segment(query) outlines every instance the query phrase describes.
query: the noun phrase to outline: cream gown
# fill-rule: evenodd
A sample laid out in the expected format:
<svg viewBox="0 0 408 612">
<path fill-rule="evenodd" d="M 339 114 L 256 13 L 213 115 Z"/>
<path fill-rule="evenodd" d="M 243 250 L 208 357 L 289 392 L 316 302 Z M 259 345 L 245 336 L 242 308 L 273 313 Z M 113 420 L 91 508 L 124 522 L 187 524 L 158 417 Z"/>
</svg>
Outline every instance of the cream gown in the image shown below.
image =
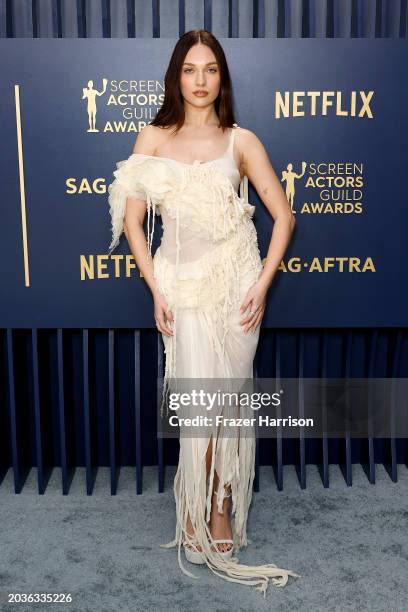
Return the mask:
<svg viewBox="0 0 408 612">
<path fill-rule="evenodd" d="M 150 256 L 156 215 L 161 215 L 164 229 L 161 242 L 153 258 L 155 280 L 174 317 L 173 336 L 162 335 L 165 348 L 164 394 L 170 390 L 173 378 L 227 378 L 250 379 L 253 375 L 253 361 L 259 338 L 260 326 L 252 333 L 245 334 L 239 321 L 245 316 L 239 312 L 239 307 L 251 285 L 259 279 L 262 268 L 255 227 L 251 218 L 256 207 L 249 204 L 247 178 L 241 179 L 234 155 L 234 138 L 238 125 L 230 129 L 229 145 L 224 155 L 212 161 L 188 164 L 170 158 L 132 153 L 127 160 L 118 162 L 114 181 L 108 188 L 113 237 L 108 254 L 116 247 L 123 229 L 123 221 L 127 197 L 135 197 L 147 201 L 148 249 Z M 224 485 L 230 484 L 232 495 L 232 528 L 235 551 L 247 545 L 246 522 L 252 495 L 255 459 L 255 437 L 245 435 L 214 438 L 210 473 L 207 481 L 205 457 L 210 437 L 180 438 L 179 462 L 174 482 L 177 521 L 175 539 L 162 547 L 178 546 L 178 559 L 181 570 L 190 577 L 197 578 L 182 564 L 180 550 L 183 540 L 187 540 L 186 523 L 189 512 L 195 535 L 203 550 L 208 567 L 223 579 L 255 586 L 265 594 L 271 577 L 275 586 L 285 586 L 289 576 L 300 576 L 293 571 L 279 568 L 274 564 L 251 566 L 240 564 L 236 556 L 226 562 L 211 547 L 211 536 L 207 523 L 210 517 L 214 469 L 219 477 L 217 504 L 219 512 L 223 511 Z"/>
</svg>

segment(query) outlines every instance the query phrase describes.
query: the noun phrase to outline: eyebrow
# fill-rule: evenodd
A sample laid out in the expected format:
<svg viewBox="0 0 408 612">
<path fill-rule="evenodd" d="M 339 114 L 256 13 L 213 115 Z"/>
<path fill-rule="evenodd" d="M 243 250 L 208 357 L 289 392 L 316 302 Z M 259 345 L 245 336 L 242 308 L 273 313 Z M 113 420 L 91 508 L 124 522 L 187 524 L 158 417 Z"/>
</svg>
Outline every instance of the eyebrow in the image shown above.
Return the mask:
<svg viewBox="0 0 408 612">
<path fill-rule="evenodd" d="M 218 62 L 216 61 L 211 61 L 213 62 L 209 62 L 204 65 L 218 64 Z M 192 65 L 196 65 L 196 64 L 189 62 L 184 62 L 183 65 L 185 64 Z"/>
</svg>

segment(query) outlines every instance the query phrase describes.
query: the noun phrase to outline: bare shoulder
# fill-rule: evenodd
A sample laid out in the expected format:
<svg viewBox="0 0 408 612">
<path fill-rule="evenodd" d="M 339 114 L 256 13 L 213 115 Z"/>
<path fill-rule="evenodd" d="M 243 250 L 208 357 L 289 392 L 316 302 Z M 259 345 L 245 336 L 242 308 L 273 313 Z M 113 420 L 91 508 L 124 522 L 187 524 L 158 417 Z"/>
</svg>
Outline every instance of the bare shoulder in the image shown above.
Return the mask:
<svg viewBox="0 0 408 612">
<path fill-rule="evenodd" d="M 245 151 L 260 149 L 264 149 L 263 144 L 256 134 L 252 131 L 246 128 L 238 127 L 236 137 L 237 148 L 240 153 L 245 154 Z"/>
<path fill-rule="evenodd" d="M 133 150 L 133 153 L 136 153 L 148 155 L 154 155 L 155 151 L 158 146 L 163 135 L 163 129 L 159 127 L 148 124 L 142 129 L 136 139 Z"/>
<path fill-rule="evenodd" d="M 236 138 L 235 136 L 236 147 L 240 162 L 240 168 L 241 176 L 246 174 L 248 160 L 252 158 L 255 159 L 257 155 L 262 157 L 262 156 L 266 155 L 266 151 L 262 142 L 254 132 L 246 128 L 238 127 L 236 131 Z"/>
</svg>

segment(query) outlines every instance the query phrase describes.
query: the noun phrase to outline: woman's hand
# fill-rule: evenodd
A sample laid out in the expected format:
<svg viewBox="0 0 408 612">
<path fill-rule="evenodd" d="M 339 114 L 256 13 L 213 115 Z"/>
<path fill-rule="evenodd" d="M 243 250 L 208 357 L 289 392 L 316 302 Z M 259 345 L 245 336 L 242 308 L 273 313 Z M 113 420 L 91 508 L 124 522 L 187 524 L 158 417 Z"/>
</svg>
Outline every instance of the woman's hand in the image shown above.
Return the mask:
<svg viewBox="0 0 408 612">
<path fill-rule="evenodd" d="M 168 336 L 172 336 L 173 332 L 171 328 L 168 324 L 169 322 L 173 323 L 174 319 L 165 299 L 161 293 L 157 291 L 153 294 L 154 302 L 154 315 L 156 322 L 157 329 L 162 333 Z"/>
<path fill-rule="evenodd" d="M 245 312 L 250 306 L 248 313 L 240 322 L 240 324 L 245 326 L 244 329 L 245 334 L 249 331 L 254 332 L 262 320 L 266 305 L 266 298 L 267 290 L 263 284 L 258 279 L 250 288 L 240 308 L 240 313 Z"/>
</svg>

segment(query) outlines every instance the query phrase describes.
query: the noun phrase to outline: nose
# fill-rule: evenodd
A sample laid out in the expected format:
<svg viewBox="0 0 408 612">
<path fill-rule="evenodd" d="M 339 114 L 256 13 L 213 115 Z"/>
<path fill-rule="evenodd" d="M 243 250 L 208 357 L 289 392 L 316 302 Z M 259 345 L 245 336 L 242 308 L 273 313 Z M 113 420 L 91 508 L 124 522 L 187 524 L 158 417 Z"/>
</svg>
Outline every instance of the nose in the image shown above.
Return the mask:
<svg viewBox="0 0 408 612">
<path fill-rule="evenodd" d="M 203 86 L 205 83 L 205 79 L 204 74 L 205 73 L 200 70 L 198 70 L 197 73 L 196 84 L 199 86 Z"/>
</svg>

